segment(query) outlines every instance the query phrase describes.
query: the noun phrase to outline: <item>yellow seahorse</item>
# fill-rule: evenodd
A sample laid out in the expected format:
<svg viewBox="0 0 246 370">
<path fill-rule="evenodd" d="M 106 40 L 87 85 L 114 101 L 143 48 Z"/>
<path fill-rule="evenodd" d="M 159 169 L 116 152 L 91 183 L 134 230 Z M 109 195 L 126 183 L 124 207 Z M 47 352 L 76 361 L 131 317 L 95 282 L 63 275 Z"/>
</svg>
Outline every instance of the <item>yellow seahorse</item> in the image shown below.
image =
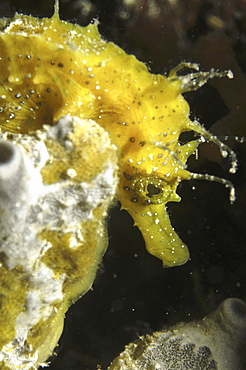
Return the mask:
<svg viewBox="0 0 246 370">
<path fill-rule="evenodd" d="M 59 20 L 57 5 L 52 19 L 40 19 L 18 14 L 12 19 L 2 19 L 0 25 L 0 116 L 2 130 L 31 134 L 40 129 L 46 124 L 53 125 L 63 116 L 69 114 L 84 119 L 93 119 L 109 132 L 111 140 L 118 148 L 119 184 L 117 195 L 123 209 L 127 210 L 142 233 L 148 251 L 162 260 L 165 267 L 176 266 L 185 263 L 189 257 L 188 249 L 173 229 L 166 208 L 166 203 L 181 200 L 176 192 L 178 184 L 184 179 L 197 178 L 205 178 L 220 181 L 233 190 L 231 183 L 225 180 L 190 173 L 186 168 L 186 161 L 199 145 L 199 139 L 181 145 L 179 139 L 181 132 L 193 131 L 218 144 L 224 156 L 229 153 L 232 157 L 232 167 L 231 172 L 235 171 L 236 161 L 233 153 L 215 137 L 211 136 L 198 122 L 189 120 L 189 106 L 182 93 L 199 87 L 211 77 L 226 75 L 212 71 L 205 73 L 197 72 L 181 77 L 176 74 L 185 64 L 174 69 L 168 77 L 151 74 L 145 64 L 125 52 L 113 43 L 101 39 L 96 23 L 83 27 Z M 48 170 L 53 174 L 52 163 Z M 196 69 L 197 65 L 189 65 Z"/>
</svg>

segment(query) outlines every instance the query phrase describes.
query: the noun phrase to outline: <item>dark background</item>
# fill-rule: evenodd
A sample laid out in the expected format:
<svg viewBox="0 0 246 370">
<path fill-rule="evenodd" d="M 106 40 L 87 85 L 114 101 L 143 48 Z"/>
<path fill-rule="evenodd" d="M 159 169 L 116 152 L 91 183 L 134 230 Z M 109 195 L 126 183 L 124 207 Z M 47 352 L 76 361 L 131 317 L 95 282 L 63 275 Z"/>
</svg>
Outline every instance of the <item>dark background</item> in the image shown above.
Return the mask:
<svg viewBox="0 0 246 370">
<path fill-rule="evenodd" d="M 215 309 L 222 300 L 228 297 L 246 298 L 245 265 L 246 257 L 245 232 L 245 205 L 246 201 L 245 174 L 246 143 L 230 142 L 238 156 L 239 166 L 236 175 L 230 175 L 226 170 L 228 163 L 221 162 L 216 151 L 208 144 L 201 149 L 198 160 L 190 157 L 188 169 L 195 172 L 212 174 L 229 179 L 235 184 L 237 199 L 233 205 L 229 204 L 228 190 L 219 184 L 202 181 L 183 181 L 177 190 L 182 199 L 181 203 L 169 203 L 168 207 L 173 226 L 190 250 L 191 260 L 184 266 L 164 270 L 161 262 L 146 252 L 141 233 L 134 226 L 130 216 L 118 206 L 112 207 L 108 219 L 109 245 L 91 291 L 70 308 L 66 316 L 64 331 L 56 351 L 58 356 L 51 357 L 51 370 L 94 370 L 99 364 L 105 370 L 112 359 L 123 349 L 124 345 L 142 335 L 179 322 L 200 318 Z M 203 47 L 205 58 L 199 54 L 199 47 L 205 41 L 209 43 L 216 32 L 225 42 L 220 44 L 226 55 L 226 62 L 238 71 L 232 85 L 218 86 L 212 82 L 195 92 L 185 94 L 191 106 L 192 118 L 196 118 L 209 129 L 219 135 L 246 136 L 246 119 L 243 104 L 246 100 L 244 74 L 246 67 L 246 10 L 243 1 L 179 0 L 178 10 L 168 0 L 137 0 L 135 8 L 126 8 L 121 0 L 92 0 L 90 12 L 83 11 L 86 1 L 60 0 L 60 18 L 85 25 L 95 18 L 99 19 L 101 34 L 108 40 L 113 41 L 148 64 L 154 73 L 166 73 L 182 60 L 192 60 L 198 62 L 207 69 L 213 66 L 224 66 L 225 60 L 220 60 L 221 50 L 216 53 L 216 47 Z M 16 11 L 41 17 L 53 15 L 53 1 L 0 0 L 0 16 L 12 16 Z M 159 12 L 153 22 L 147 11 L 149 4 L 153 3 Z"/>
</svg>

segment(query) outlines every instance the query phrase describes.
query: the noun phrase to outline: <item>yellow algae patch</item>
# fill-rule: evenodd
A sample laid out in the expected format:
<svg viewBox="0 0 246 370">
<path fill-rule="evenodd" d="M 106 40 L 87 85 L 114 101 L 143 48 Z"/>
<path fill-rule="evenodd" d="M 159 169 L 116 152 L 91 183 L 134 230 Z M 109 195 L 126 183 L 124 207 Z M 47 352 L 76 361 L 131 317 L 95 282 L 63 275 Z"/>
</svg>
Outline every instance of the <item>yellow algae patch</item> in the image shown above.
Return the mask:
<svg viewBox="0 0 246 370">
<path fill-rule="evenodd" d="M 112 150 L 112 158 L 109 157 L 108 148 L 109 147 L 101 145 L 103 141 L 104 137 L 108 138 L 107 133 L 102 129 L 98 131 L 98 125 L 94 122 L 92 120 L 88 121 L 89 129 L 87 125 L 82 125 L 75 120 L 73 123 L 74 129 L 68 132 L 65 143 L 53 140 L 52 138 L 45 141 L 45 143 L 49 153 L 50 159 L 41 172 L 44 183 L 49 184 L 56 182 L 62 179 L 73 179 L 74 182 L 89 181 L 95 177 L 104 168 L 106 168 L 107 164 L 106 159 L 111 160 L 115 154 Z M 97 149 L 100 145 L 100 151 Z"/>
<path fill-rule="evenodd" d="M 0 344 L 0 348 L 6 343 L 7 343 L 15 338 L 15 320 L 18 315 L 25 309 L 25 302 L 27 290 L 27 278 L 24 271 L 18 270 L 18 265 L 16 269 L 10 271 L 2 265 L 0 268 L 1 285 L 0 283 L 0 323 L 1 327 Z"/>
<path fill-rule="evenodd" d="M 117 183 L 117 149 L 110 141 L 108 133 L 92 120 L 82 120 L 77 117 L 65 116 L 54 126 L 48 126 L 32 135 L 5 132 L 0 135 L 0 258 L 2 266 L 0 270 L 0 310 L 3 332 L 0 339 L 0 362 L 8 369 L 36 369 L 45 362 L 56 346 L 62 331 L 65 312 L 73 302 L 87 292 L 93 282 L 97 269 L 107 245 L 107 238 L 105 234 L 105 218 L 109 205 L 115 194 Z M 60 155 L 61 151 L 64 155 L 64 161 Z"/>
<path fill-rule="evenodd" d="M 188 249 L 180 239 L 172 227 L 166 209 L 166 202 L 180 200 L 175 191 L 180 181 L 191 178 L 203 178 L 220 181 L 232 189 L 231 183 L 213 177 L 191 174 L 186 168 L 186 161 L 200 143 L 199 139 L 183 145 L 179 141 L 180 134 L 186 131 L 193 131 L 218 144 L 224 156 L 228 154 L 232 155 L 232 171 L 236 170 L 236 161 L 232 152 L 216 138 L 211 135 L 197 122 L 189 121 L 189 105 L 181 93 L 200 87 L 211 77 L 230 75 L 226 73 L 208 72 L 196 72 L 181 77 L 176 74 L 185 64 L 179 66 L 170 73 L 169 77 L 151 74 L 146 66 L 114 44 L 103 40 L 98 31 L 96 23 L 83 27 L 61 21 L 56 13 L 51 19 L 41 19 L 17 14 L 13 19 L 5 19 L 1 21 L 0 46 L 0 70 L 1 74 L 0 95 L 0 114 L 3 131 L 32 134 L 46 124 L 52 125 L 64 115 L 68 114 L 85 119 L 92 119 L 108 132 L 112 141 L 118 147 L 119 185 L 117 194 L 123 208 L 128 211 L 143 234 L 148 252 L 161 259 L 165 267 L 177 266 L 185 263 L 189 257 Z M 69 163 L 72 153 L 66 157 L 61 149 L 62 161 Z M 54 172 L 52 182 L 59 173 Z M 196 70 L 197 65 L 187 65 Z M 49 169 L 45 170 L 48 174 L 52 167 L 52 162 Z M 46 179 L 50 176 L 42 172 Z"/>
</svg>

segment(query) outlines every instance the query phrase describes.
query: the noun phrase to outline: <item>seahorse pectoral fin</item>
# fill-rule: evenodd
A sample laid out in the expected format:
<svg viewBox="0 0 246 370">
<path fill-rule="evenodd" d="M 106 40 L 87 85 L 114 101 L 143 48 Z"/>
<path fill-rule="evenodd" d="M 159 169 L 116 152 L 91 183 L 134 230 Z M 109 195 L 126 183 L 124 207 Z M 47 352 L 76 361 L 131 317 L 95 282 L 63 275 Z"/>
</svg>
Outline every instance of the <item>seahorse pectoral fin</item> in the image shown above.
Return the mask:
<svg viewBox="0 0 246 370">
<path fill-rule="evenodd" d="M 178 266 L 186 263 L 189 258 L 189 252 L 187 247 L 179 237 L 173 228 L 170 221 L 169 216 L 164 204 L 153 204 L 146 206 L 142 206 L 142 211 L 135 213 L 128 209 L 128 211 L 132 216 L 134 218 L 135 224 L 140 229 L 145 241 L 148 252 L 158 258 L 162 260 L 164 267 L 169 267 Z"/>
</svg>

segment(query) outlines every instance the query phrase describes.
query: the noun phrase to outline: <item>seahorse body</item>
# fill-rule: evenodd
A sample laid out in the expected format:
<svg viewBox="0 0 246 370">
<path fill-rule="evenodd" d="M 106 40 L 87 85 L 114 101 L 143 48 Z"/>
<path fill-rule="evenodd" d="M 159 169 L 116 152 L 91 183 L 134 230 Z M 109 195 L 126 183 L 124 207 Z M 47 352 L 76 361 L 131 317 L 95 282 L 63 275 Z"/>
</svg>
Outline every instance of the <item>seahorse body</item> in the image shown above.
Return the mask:
<svg viewBox="0 0 246 370">
<path fill-rule="evenodd" d="M 189 120 L 189 105 L 181 94 L 185 90 L 183 81 L 173 73 L 171 77 L 151 74 L 145 65 L 114 44 L 103 40 L 100 35 L 96 24 L 82 27 L 61 21 L 56 13 L 51 19 L 39 19 L 18 14 L 12 19 L 3 19 L 1 23 L 0 46 L 0 116 L 3 130 L 31 134 L 46 124 L 52 125 L 65 115 L 69 114 L 81 118 L 94 120 L 108 131 L 112 141 L 118 147 L 119 183 L 117 195 L 123 209 L 128 211 L 143 234 L 148 251 L 163 261 L 164 266 L 174 266 L 184 264 L 189 258 L 188 249 L 172 228 L 166 208 L 166 202 L 181 200 L 175 192 L 180 181 L 191 178 L 191 173 L 185 169 L 187 160 L 197 147 L 198 141 L 192 141 L 184 145 L 179 144 L 179 137 L 182 132 L 192 130 L 202 134 L 206 133 L 200 124 Z M 191 89 L 195 86 L 193 81 L 186 89 Z"/>
</svg>

